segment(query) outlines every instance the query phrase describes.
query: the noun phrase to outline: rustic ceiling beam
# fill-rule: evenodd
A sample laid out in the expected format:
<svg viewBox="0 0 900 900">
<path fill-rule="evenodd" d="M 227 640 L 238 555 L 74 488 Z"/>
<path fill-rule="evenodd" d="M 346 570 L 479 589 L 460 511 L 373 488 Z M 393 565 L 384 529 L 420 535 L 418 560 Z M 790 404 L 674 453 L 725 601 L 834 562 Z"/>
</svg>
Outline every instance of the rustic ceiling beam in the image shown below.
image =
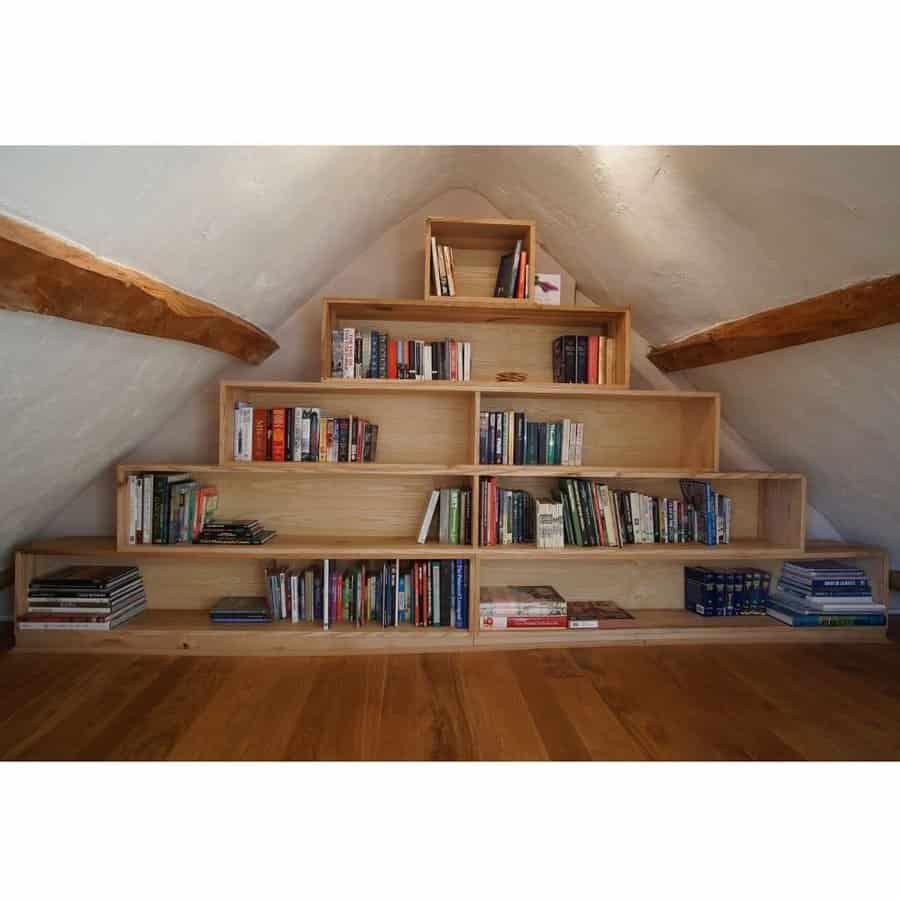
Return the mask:
<svg viewBox="0 0 900 900">
<path fill-rule="evenodd" d="M 876 328 L 900 322 L 900 274 L 862 282 L 805 300 L 716 325 L 682 339 L 651 350 L 647 357 L 662 371 L 672 372 L 735 360 L 780 349 Z"/>
<path fill-rule="evenodd" d="M 273 337 L 251 323 L 212 304 L 176 290 L 144 274 L 113 263 L 26 224 L 6 217 L 0 217 L 0 309 L 40 314 L 166 339 L 192 343 L 225 353 L 251 364 L 259 364 L 279 348 Z"/>
</svg>

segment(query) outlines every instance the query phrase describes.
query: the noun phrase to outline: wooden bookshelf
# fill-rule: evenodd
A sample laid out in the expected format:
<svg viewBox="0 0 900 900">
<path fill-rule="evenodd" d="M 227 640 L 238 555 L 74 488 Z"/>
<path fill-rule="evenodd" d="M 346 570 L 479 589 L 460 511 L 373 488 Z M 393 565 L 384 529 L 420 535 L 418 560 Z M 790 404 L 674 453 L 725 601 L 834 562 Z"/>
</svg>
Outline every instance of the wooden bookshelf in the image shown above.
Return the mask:
<svg viewBox="0 0 900 900">
<path fill-rule="evenodd" d="M 425 257 L 424 298 L 430 300 L 493 299 L 501 256 L 514 250 L 517 241 L 522 240 L 522 249 L 527 252 L 531 273 L 536 273 L 535 264 L 537 243 L 535 222 L 531 220 L 485 219 L 473 219 L 430 217 L 425 221 Z M 432 236 L 436 238 L 438 244 L 452 247 L 454 254 L 456 289 L 456 295 L 451 298 L 434 294 L 431 241 Z M 505 303 L 523 303 L 511 298 L 503 298 Z"/>
<path fill-rule="evenodd" d="M 472 343 L 472 383 L 495 383 L 498 372 L 518 371 L 527 375 L 529 384 L 552 386 L 552 347 L 554 339 L 565 334 L 602 334 L 608 337 L 605 385 L 559 385 L 592 389 L 628 388 L 630 381 L 630 310 L 625 307 L 603 306 L 543 306 L 528 302 L 500 299 L 443 298 L 431 300 L 409 300 L 324 298 L 321 343 L 322 379 L 330 382 L 332 369 L 331 334 L 334 329 L 351 327 L 357 330 L 386 332 L 397 338 L 436 341 L 451 338 Z M 345 380 L 355 384 L 398 384 L 377 379 Z M 430 385 L 444 385 L 448 382 L 425 382 Z"/>
<path fill-rule="evenodd" d="M 16 552 L 16 612 L 26 611 L 29 579 L 72 561 L 139 562 L 147 589 L 148 610 L 114 632 L 19 631 L 16 642 L 20 650 L 172 653 L 289 654 L 408 652 L 685 641 L 695 642 L 885 640 L 884 628 L 791 628 L 764 616 L 705 619 L 683 610 L 683 565 L 746 563 L 776 573 L 785 559 L 853 559 L 868 572 L 876 598 L 888 601 L 888 563 L 884 550 L 854 545 L 805 541 L 806 478 L 798 473 L 719 471 L 720 402 L 718 393 L 628 390 L 630 312 L 618 307 L 539 307 L 532 303 L 476 296 L 417 300 L 330 298 L 323 303 L 321 382 L 226 380 L 219 385 L 217 462 L 205 464 L 129 464 L 116 467 L 117 528 L 114 536 L 35 541 Z M 206 612 L 224 595 L 262 595 L 265 566 L 326 559 L 339 562 L 462 558 L 469 562 L 469 629 L 337 626 L 327 630 L 306 623 L 245 626 L 211 625 Z M 496 476 L 500 485 L 544 496 L 564 477 L 589 478 L 656 496 L 679 497 L 681 478 L 705 479 L 733 502 L 732 542 L 727 545 L 667 544 L 539 549 L 533 545 L 478 546 L 479 480 Z M 143 472 L 188 472 L 200 483 L 217 485 L 221 518 L 257 518 L 278 535 L 266 545 L 127 544 L 127 475 Z M 233 406 L 239 400 L 258 407 L 319 407 L 325 416 L 360 416 L 379 425 L 377 463 L 237 462 L 233 457 Z M 358 380 L 330 378 L 332 328 L 386 329 L 401 337 L 435 340 L 452 336 L 473 344 L 472 382 Z M 568 599 L 614 599 L 635 615 L 628 627 L 588 631 L 478 631 L 480 586 L 552 584 Z M 585 437 L 582 466 L 491 466 L 478 461 L 480 412 L 522 410 L 532 419 L 584 421 Z M 433 219 L 428 226 L 455 248 L 467 291 L 480 290 L 493 259 L 524 234 L 534 248 L 534 224 Z M 552 384 L 551 346 L 554 336 L 596 331 L 610 337 L 610 385 Z M 431 490 L 458 486 L 472 490 L 472 545 L 415 542 Z M 509 369 L 526 373 L 525 383 L 497 383 L 496 372 Z"/>
</svg>

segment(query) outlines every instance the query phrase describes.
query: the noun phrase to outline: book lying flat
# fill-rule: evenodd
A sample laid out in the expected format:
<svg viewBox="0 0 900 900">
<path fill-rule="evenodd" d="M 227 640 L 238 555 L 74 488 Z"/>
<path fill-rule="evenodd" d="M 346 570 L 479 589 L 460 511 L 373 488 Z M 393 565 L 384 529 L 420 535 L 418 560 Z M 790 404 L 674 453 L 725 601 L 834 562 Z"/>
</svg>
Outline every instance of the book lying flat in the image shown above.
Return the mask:
<svg viewBox="0 0 900 900">
<path fill-rule="evenodd" d="M 568 606 L 568 624 L 570 629 L 588 628 L 629 627 L 633 619 L 632 615 L 612 601 L 569 601 Z"/>
</svg>

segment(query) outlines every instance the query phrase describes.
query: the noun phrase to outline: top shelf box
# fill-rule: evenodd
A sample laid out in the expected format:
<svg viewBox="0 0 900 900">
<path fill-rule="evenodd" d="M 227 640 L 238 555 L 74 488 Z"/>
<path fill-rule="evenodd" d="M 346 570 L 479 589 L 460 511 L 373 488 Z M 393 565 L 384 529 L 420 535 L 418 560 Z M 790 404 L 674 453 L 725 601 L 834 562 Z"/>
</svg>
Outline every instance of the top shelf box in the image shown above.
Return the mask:
<svg viewBox="0 0 900 900">
<path fill-rule="evenodd" d="M 498 269 L 502 256 L 513 251 L 518 240 L 522 240 L 522 248 L 527 254 L 531 273 L 535 273 L 534 262 L 536 255 L 536 230 L 534 221 L 502 219 L 467 219 L 430 217 L 426 219 L 425 234 L 425 258 L 424 299 L 452 299 L 434 294 L 432 263 L 431 238 L 435 237 L 438 244 L 450 247 L 453 251 L 456 288 L 454 299 L 493 299 Z M 525 301 L 509 298 L 502 301 L 508 304 L 520 304 Z"/>
<path fill-rule="evenodd" d="M 604 388 L 628 388 L 630 373 L 630 310 L 626 307 L 604 306 L 545 306 L 527 302 L 502 299 L 474 300 L 442 297 L 433 300 L 324 298 L 323 303 L 321 359 L 323 380 L 331 380 L 332 362 L 332 330 L 349 326 L 359 331 L 372 330 L 387 331 L 393 337 L 433 341 L 450 337 L 472 344 L 472 382 L 495 383 L 497 372 L 518 371 L 526 374 L 530 385 L 552 384 L 552 349 L 554 339 L 564 334 L 601 334 L 607 336 L 607 361 Z"/>
</svg>

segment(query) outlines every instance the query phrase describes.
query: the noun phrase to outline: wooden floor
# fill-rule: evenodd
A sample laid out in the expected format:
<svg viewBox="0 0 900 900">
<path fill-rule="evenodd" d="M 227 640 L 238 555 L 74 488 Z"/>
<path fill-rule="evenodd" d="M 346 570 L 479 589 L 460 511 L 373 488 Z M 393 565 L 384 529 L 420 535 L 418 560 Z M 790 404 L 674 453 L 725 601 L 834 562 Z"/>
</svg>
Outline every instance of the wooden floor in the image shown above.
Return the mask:
<svg viewBox="0 0 900 900">
<path fill-rule="evenodd" d="M 330 658 L 240 658 L 7 654 L 0 656 L 0 758 L 30 760 L 547 760 L 699 760 L 900 759 L 900 645 L 731 646 L 679 646 Z"/>
</svg>

